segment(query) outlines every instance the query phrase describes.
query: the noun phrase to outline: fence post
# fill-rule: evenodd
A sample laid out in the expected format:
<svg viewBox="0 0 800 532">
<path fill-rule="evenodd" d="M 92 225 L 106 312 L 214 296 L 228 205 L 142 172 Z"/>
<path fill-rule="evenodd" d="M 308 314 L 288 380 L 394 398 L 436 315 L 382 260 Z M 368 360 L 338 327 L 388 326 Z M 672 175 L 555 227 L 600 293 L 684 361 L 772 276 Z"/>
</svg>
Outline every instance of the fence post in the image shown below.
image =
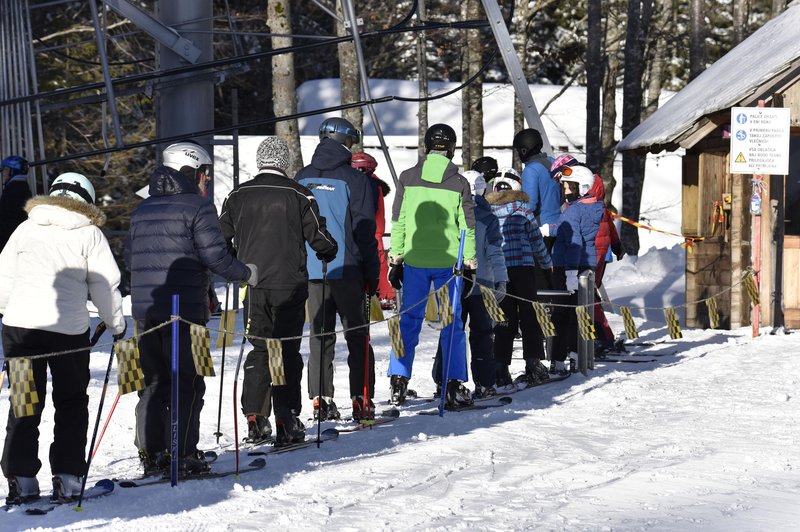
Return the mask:
<svg viewBox="0 0 800 532">
<path fill-rule="evenodd" d="M 594 317 L 594 299 L 595 289 L 594 272 L 591 270 L 587 270 L 579 275 L 578 282 L 578 305 L 585 308 L 590 317 Z M 577 343 L 578 347 L 578 368 L 584 376 L 588 376 L 588 369 L 594 369 L 594 339 L 585 340 L 581 334 L 579 326 Z"/>
</svg>

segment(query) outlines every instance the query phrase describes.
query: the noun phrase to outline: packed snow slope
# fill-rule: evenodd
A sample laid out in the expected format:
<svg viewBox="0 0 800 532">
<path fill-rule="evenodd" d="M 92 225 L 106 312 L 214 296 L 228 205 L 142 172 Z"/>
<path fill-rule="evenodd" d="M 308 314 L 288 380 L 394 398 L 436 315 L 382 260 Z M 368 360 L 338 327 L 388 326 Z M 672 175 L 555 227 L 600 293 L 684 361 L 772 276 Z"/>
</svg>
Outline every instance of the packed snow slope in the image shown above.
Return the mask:
<svg viewBox="0 0 800 532">
<path fill-rule="evenodd" d="M 432 404 L 411 404 L 395 422 L 355 433 L 344 433 L 336 441 L 268 458 L 266 469 L 239 477 L 184 481 L 176 489 L 166 485 L 128 489 L 119 488 L 107 497 L 86 502 L 83 513 L 63 506 L 44 516 L 30 516 L 18 511 L 0 514 L 1 529 L 140 530 L 453 530 L 795 530 L 800 519 L 800 412 L 797 405 L 800 376 L 797 365 L 800 348 L 795 335 L 768 335 L 751 338 L 751 331 L 686 330 L 682 340 L 670 340 L 662 323 L 638 319 L 642 339 L 665 342 L 639 349 L 645 363 L 598 362 L 586 377 L 577 373 L 566 380 L 514 394 L 512 405 L 480 411 L 447 413 L 443 417 L 414 415 Z M 653 254 L 653 264 L 629 283 L 610 273 L 608 292 L 613 300 L 618 292 L 630 302 L 674 301 L 681 286 L 679 248 L 653 250 L 639 258 L 639 264 Z M 122 396 L 92 466 L 91 479 L 136 476 L 139 463 L 133 443 L 135 395 Z M 234 434 L 232 396 L 233 378 L 240 342 L 238 338 L 226 351 L 220 447 L 215 440 L 219 377 L 206 379 L 207 393 L 202 417 L 201 447 L 223 452 L 214 469 L 232 468 Z M 411 384 L 423 396 L 435 389 L 430 374 L 438 331 L 426 325 L 423 329 Z M 386 405 L 389 340 L 385 324 L 374 324 L 371 331 L 378 369 L 377 403 Z M 97 410 L 108 353 L 108 346 L 93 352 L 89 393 L 92 421 Z M 340 406 L 347 407 L 347 355 L 342 337 L 337 341 L 336 398 Z M 40 483 L 49 485 L 48 447 L 52 437 L 52 410 L 48 403 L 42 423 Z M 106 398 L 104 421 L 117 390 L 112 383 Z M 512 368 L 521 373 L 523 363 L 517 350 Z M 611 315 L 612 328 L 622 331 L 620 317 Z M 212 350 L 218 370 L 223 352 Z M 614 268 L 633 267 L 627 258 Z M 311 415 L 308 399 L 302 416 Z M 309 422 L 308 434 L 315 434 L 316 427 Z M 242 464 L 253 460 L 242 453 Z"/>
</svg>

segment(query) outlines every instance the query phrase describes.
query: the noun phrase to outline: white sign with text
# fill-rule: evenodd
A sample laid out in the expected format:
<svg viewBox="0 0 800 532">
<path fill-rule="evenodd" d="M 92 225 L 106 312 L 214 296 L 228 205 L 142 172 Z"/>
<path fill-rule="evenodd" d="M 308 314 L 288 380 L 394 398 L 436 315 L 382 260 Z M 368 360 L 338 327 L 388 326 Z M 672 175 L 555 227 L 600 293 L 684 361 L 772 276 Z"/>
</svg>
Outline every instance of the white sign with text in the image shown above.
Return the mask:
<svg viewBox="0 0 800 532">
<path fill-rule="evenodd" d="M 731 112 L 730 141 L 730 172 L 734 174 L 759 174 L 788 175 L 789 169 L 790 108 L 750 107 L 732 107 Z"/>
</svg>

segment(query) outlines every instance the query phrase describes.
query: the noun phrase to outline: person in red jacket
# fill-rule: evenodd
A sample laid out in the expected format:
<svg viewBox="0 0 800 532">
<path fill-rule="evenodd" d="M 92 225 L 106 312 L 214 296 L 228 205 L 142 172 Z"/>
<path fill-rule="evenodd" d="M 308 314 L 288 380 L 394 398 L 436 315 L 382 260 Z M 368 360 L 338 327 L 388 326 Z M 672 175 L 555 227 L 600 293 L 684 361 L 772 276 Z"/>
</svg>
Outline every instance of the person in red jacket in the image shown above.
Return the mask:
<svg viewBox="0 0 800 532">
<path fill-rule="evenodd" d="M 364 152 L 359 152 L 352 155 L 351 165 L 374 179 L 379 190 L 376 199 L 376 238 L 378 245 L 378 253 L 380 264 L 380 273 L 377 293 L 381 303 L 381 307 L 386 310 L 395 308 L 395 292 L 388 280 L 388 265 L 383 242 L 383 235 L 385 231 L 385 213 L 384 198 L 388 195 L 390 188 L 388 184 L 376 176 L 374 172 L 378 164 L 372 156 Z"/>
<path fill-rule="evenodd" d="M 619 236 L 608 208 L 604 207 L 599 229 L 595 241 L 597 257 L 597 265 L 595 273 L 595 281 L 598 291 L 601 286 L 605 269 L 609 247 L 620 261 L 624 253 Z M 609 325 L 604 313 L 602 306 L 598 304 L 594 308 L 594 320 L 598 330 L 598 339 L 597 346 L 601 351 L 609 349 L 613 346 L 614 334 Z M 599 175 L 595 174 L 595 181 L 589 193 L 599 201 L 604 201 L 605 191 L 603 180 Z"/>
</svg>

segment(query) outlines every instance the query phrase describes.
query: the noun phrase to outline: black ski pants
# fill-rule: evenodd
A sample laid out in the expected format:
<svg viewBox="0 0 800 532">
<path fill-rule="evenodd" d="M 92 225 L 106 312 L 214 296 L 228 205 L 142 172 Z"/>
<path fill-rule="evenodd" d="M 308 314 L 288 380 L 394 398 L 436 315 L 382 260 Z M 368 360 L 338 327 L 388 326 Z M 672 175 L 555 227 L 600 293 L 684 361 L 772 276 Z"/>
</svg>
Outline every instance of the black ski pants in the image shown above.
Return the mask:
<svg viewBox="0 0 800 532">
<path fill-rule="evenodd" d="M 364 396 L 365 366 L 368 372 L 370 398 L 374 397 L 375 372 L 374 367 L 374 353 L 371 346 L 367 345 L 367 327 L 360 327 L 366 324 L 364 281 L 359 279 L 338 279 L 328 280 L 324 289 L 325 299 L 323 304 L 323 283 L 319 281 L 309 281 L 309 299 L 308 306 L 312 334 L 319 334 L 323 328 L 323 318 L 326 332 L 335 330 L 337 312 L 344 329 L 359 328 L 344 332 L 349 354 L 348 356 L 350 397 Z M 334 397 L 333 374 L 336 336 L 332 334 L 324 337 L 312 337 L 309 342 L 310 350 L 308 381 L 309 397 L 323 396 Z M 320 366 L 323 374 L 322 390 L 320 394 Z M 325 316 L 323 317 L 322 307 L 325 306 Z"/>
<path fill-rule="evenodd" d="M 275 418 L 286 419 L 301 412 L 302 407 L 301 384 L 303 362 L 300 352 L 301 339 L 282 341 L 282 356 L 286 381 L 285 386 L 273 386 L 269 369 L 267 348 L 265 340 L 251 339 L 253 350 L 249 352 L 244 364 L 244 375 L 241 400 L 243 414 L 269 417 L 270 397 L 274 404 Z M 248 311 L 250 335 L 263 338 L 274 338 L 297 337 L 302 336 L 305 319 L 305 303 L 308 296 L 307 286 L 303 284 L 293 288 L 281 289 L 248 287 L 245 306 Z"/>
<path fill-rule="evenodd" d="M 514 340 L 519 329 L 522 334 L 523 356 L 528 366 L 529 361 L 544 359 L 544 347 L 541 330 L 532 305 L 529 301 L 536 300 L 536 268 L 532 266 L 512 266 L 507 268 L 509 279 L 507 286 L 507 295 L 503 300 L 500 305 L 507 319 L 505 323 L 498 323 L 495 327 L 495 333 L 494 354 L 497 361 L 506 365 L 511 363 Z M 521 297 L 528 301 L 522 301 L 510 296 Z"/>
<path fill-rule="evenodd" d="M 151 456 L 158 452 L 171 450 L 171 410 L 172 324 L 140 336 L 138 341 L 141 365 L 145 380 L 145 388 L 138 392 L 139 400 L 136 409 L 136 430 L 135 443 L 138 448 L 147 452 Z M 199 439 L 200 414 L 204 403 L 205 385 L 203 377 L 197 374 L 191 351 L 190 325 L 179 321 L 178 392 L 178 457 L 192 455 L 196 452 Z M 137 320 L 137 327 L 140 334 L 162 324 L 162 320 Z"/>
<path fill-rule="evenodd" d="M 22 328 L 5 325 L 2 332 L 4 356 L 9 359 L 26 355 L 35 355 L 82 348 L 87 350 L 69 354 L 30 360 L 39 401 L 33 416 L 17 418 L 9 411 L 2 460 L 2 471 L 6 477 L 14 476 L 35 477 L 41 468 L 39 457 L 39 425 L 46 398 L 47 382 L 47 368 L 50 368 L 53 389 L 52 396 L 55 413 L 54 436 L 49 455 L 52 474 L 70 474 L 82 477 L 86 471 L 85 452 L 89 414 L 87 388 L 89 381 L 89 330 L 82 334 L 70 335 L 47 331 Z M 15 376 L 9 375 L 9 381 Z"/>
<path fill-rule="evenodd" d="M 469 315 L 469 334 L 468 338 L 471 358 L 470 363 L 470 368 L 475 385 L 481 385 L 487 387 L 493 386 L 495 379 L 495 366 L 493 348 L 494 340 L 493 323 L 484 304 L 479 289 L 475 288 L 474 293 L 462 299 L 461 315 L 462 323 L 466 324 Z M 443 377 L 441 364 L 443 349 L 447 349 L 449 338 L 443 338 L 441 336 L 432 370 L 432 377 L 435 383 L 441 383 Z"/>
</svg>

